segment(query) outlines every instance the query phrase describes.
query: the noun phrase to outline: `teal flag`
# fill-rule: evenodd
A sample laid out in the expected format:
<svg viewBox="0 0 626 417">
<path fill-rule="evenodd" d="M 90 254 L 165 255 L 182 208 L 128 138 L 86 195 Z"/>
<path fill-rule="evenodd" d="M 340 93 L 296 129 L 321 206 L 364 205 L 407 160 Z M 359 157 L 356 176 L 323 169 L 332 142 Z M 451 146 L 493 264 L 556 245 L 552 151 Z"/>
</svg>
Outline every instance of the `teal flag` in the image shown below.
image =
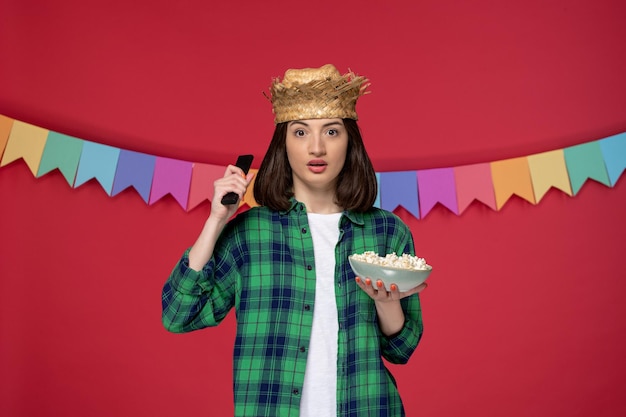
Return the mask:
<svg viewBox="0 0 626 417">
<path fill-rule="evenodd" d="M 599 141 L 595 141 L 566 148 L 563 151 L 569 178 L 573 194 L 575 196 L 585 183 L 587 179 L 592 179 L 610 187 L 610 183 Z"/>
<path fill-rule="evenodd" d="M 79 139 L 52 131 L 49 131 L 48 138 L 42 156 L 37 175 L 39 177 L 48 173 L 58 168 L 63 175 L 70 186 L 74 184 L 75 178 L 79 163 L 83 145 L 83 141 Z"/>
</svg>

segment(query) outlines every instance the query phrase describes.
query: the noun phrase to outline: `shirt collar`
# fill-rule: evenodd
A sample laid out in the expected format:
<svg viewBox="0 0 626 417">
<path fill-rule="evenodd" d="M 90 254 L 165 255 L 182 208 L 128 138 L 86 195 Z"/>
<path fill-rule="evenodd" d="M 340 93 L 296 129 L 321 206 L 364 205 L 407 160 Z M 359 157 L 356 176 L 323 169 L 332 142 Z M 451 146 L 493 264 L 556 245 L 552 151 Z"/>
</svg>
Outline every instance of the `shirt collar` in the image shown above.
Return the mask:
<svg viewBox="0 0 626 417">
<path fill-rule="evenodd" d="M 364 225 L 363 217 L 363 213 L 348 210 L 344 210 L 343 217 L 345 217 L 353 223 L 359 225 Z M 292 211 L 300 212 L 304 212 L 306 209 L 303 203 L 296 200 L 295 197 L 290 197 L 290 207 L 286 210 L 279 212 L 284 215 L 289 213 Z"/>
</svg>

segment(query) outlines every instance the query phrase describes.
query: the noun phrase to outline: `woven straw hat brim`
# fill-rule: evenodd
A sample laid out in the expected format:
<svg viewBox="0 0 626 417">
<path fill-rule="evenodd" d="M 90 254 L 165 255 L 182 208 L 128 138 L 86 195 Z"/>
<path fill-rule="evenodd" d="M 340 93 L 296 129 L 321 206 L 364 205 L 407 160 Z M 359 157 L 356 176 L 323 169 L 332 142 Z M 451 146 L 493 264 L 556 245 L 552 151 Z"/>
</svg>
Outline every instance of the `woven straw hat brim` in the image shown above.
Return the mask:
<svg viewBox="0 0 626 417">
<path fill-rule="evenodd" d="M 347 118 L 358 120 L 358 116 L 355 109 L 356 103 L 359 97 L 367 93 L 366 89 L 369 85 L 366 78 L 350 72 L 342 76 L 334 78 L 326 78 L 299 84 L 292 82 L 283 84 L 277 78 L 273 83 L 270 89 L 271 94 L 269 98 L 272 103 L 276 124 L 288 121 L 298 120 L 328 118 Z"/>
</svg>

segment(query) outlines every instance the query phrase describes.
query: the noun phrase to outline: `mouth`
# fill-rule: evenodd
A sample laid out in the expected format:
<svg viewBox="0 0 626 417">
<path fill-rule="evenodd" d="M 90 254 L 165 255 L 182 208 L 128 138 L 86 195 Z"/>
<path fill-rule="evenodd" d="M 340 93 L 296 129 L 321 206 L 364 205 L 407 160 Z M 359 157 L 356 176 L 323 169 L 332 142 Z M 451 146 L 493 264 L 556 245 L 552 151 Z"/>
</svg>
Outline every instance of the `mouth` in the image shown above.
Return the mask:
<svg viewBox="0 0 626 417">
<path fill-rule="evenodd" d="M 321 160 L 312 160 L 307 163 L 307 167 L 313 172 L 315 173 L 319 173 L 323 172 L 326 168 L 327 167 L 327 163 L 325 161 Z"/>
</svg>

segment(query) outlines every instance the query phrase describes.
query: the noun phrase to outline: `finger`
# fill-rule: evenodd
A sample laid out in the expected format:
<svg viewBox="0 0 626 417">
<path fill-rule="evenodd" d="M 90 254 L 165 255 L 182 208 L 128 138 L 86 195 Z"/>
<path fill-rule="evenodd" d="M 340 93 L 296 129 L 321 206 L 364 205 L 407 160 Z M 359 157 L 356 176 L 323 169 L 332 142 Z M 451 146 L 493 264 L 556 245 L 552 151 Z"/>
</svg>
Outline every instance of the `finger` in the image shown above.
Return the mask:
<svg viewBox="0 0 626 417">
<path fill-rule="evenodd" d="M 398 286 L 395 284 L 391 284 L 390 287 L 389 293 L 390 299 L 394 300 L 398 300 L 402 298 Z"/>
<path fill-rule="evenodd" d="M 240 168 L 234 165 L 228 165 L 225 172 L 224 177 L 226 177 L 232 175 L 237 175 L 243 178 L 247 177 L 246 176 Z"/>
<path fill-rule="evenodd" d="M 214 185 L 215 189 L 215 194 L 218 195 L 221 191 L 225 194 L 229 192 L 235 192 L 241 197 L 246 191 L 251 179 L 244 177 L 240 176 L 236 170 L 232 171 L 227 170 L 225 173 L 225 176 L 215 181 Z M 238 169 L 240 168 L 234 167 Z"/>
<path fill-rule="evenodd" d="M 377 292 L 375 288 L 372 285 L 372 280 L 369 278 L 365 278 L 365 279 L 362 283 L 361 288 L 371 297 L 375 297 Z"/>
</svg>

